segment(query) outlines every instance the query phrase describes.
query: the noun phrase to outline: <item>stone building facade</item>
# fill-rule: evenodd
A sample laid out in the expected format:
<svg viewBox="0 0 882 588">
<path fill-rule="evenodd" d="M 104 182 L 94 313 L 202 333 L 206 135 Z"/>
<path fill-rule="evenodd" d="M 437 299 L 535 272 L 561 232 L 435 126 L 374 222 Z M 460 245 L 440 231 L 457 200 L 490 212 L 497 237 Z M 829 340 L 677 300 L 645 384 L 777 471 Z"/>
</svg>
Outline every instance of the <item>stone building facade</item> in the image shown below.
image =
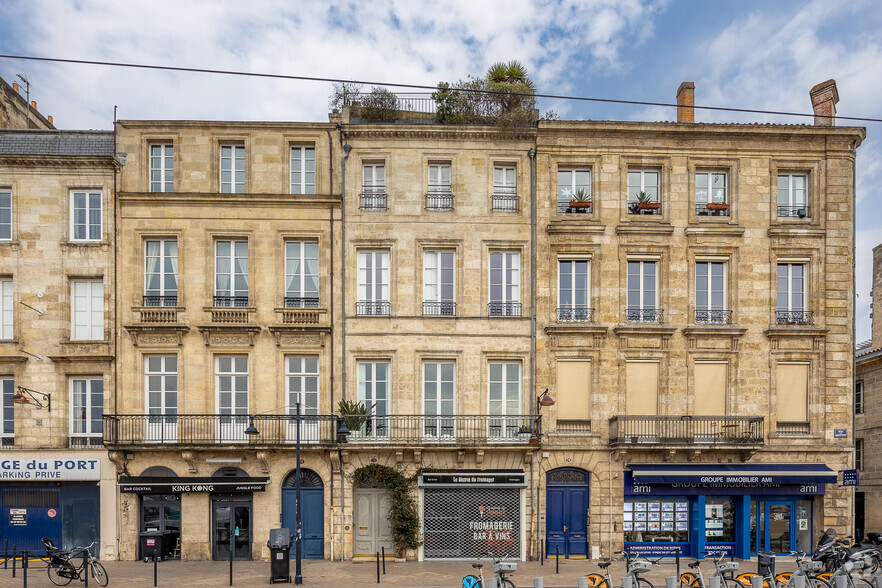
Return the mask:
<svg viewBox="0 0 882 588">
<path fill-rule="evenodd" d="M 0 338 L 0 382 L 2 386 L 0 448 L 0 538 L 21 550 L 42 551 L 41 537 L 50 537 L 57 545 L 69 548 L 98 541 L 94 552 L 102 557 L 116 558 L 116 471 L 102 445 L 104 404 L 118 394 L 113 361 L 116 349 L 114 240 L 116 233 L 114 192 L 116 169 L 112 132 L 1 130 L 0 135 L 0 287 L 2 291 L 2 334 Z"/>
<path fill-rule="evenodd" d="M 6 128 L 11 129 L 33 129 L 50 130 L 55 129 L 51 115 L 47 118 L 38 111 L 36 100 L 29 103 L 25 96 L 21 95 L 22 90 L 17 82 L 10 86 L 6 81 L 0 78 L 0 129 Z"/>
<path fill-rule="evenodd" d="M 517 131 L 493 126 L 366 122 L 338 113 L 329 124 L 142 121 L 117 122 L 117 152 L 126 157 L 119 184 L 119 395 L 105 417 L 105 442 L 120 473 L 120 557 L 131 560 L 160 547 L 168 556 L 189 559 L 263 557 L 269 528 L 293 525 L 297 424 L 302 438 L 303 548 L 306 557 L 355 558 L 393 549 L 383 471 L 411 475 L 422 545 L 406 555 L 424 559 L 472 558 L 489 549 L 522 558 L 558 553 L 566 557 L 607 557 L 623 546 L 693 555 L 713 544 L 741 558 L 761 550 L 804 549 L 822 527 L 850 525 L 852 493 L 835 486 L 835 472 L 849 466 L 854 439 L 833 434 L 851 426 L 853 167 L 864 129 L 819 126 L 693 124 L 691 85 L 680 90 L 681 123 L 543 121 Z M 340 401 L 358 402 L 372 414 L 340 416 Z"/>
</svg>

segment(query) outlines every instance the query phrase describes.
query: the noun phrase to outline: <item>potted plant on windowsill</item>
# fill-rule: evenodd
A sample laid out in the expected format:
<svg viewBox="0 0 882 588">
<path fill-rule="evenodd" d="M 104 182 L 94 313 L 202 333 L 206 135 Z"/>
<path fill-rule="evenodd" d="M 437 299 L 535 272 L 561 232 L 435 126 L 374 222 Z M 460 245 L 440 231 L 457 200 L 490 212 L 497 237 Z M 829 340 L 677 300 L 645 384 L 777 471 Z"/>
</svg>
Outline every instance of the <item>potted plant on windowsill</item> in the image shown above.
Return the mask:
<svg viewBox="0 0 882 588">
<path fill-rule="evenodd" d="M 706 205 L 706 209 L 709 211 L 726 211 L 729 207 L 728 203 L 722 202 L 708 202 Z"/>
<path fill-rule="evenodd" d="M 637 196 L 637 210 L 658 210 L 660 207 L 660 202 L 653 200 L 651 196 L 647 195 L 643 190 Z"/>
<path fill-rule="evenodd" d="M 532 427 L 524 425 L 526 426 L 520 426 L 517 432 L 518 438 L 524 441 L 528 441 L 532 435 Z"/>
<path fill-rule="evenodd" d="M 574 212 L 587 212 L 590 208 L 592 204 L 590 193 L 584 188 L 579 188 L 575 193 L 569 204 L 569 208 Z"/>
</svg>

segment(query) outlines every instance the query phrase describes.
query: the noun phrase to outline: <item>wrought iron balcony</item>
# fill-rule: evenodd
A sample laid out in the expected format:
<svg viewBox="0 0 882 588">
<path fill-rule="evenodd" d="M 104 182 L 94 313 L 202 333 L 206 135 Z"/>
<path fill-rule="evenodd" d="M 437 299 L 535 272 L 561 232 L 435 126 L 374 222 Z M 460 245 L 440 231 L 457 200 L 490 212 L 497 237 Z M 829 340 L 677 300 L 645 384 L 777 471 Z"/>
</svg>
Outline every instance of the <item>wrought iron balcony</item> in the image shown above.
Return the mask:
<svg viewBox="0 0 882 588">
<path fill-rule="evenodd" d="M 626 308 L 626 314 L 627 322 L 632 323 L 641 323 L 658 324 L 663 322 L 663 309 L 653 308 Z"/>
<path fill-rule="evenodd" d="M 776 422 L 776 433 L 780 436 L 802 436 L 810 434 L 810 423 L 806 422 Z"/>
<path fill-rule="evenodd" d="M 557 322 L 580 323 L 588 323 L 593 322 L 593 309 L 579 306 L 564 306 L 557 309 Z"/>
<path fill-rule="evenodd" d="M 456 316 L 456 303 L 452 301 L 423 301 L 423 316 L 429 316 L 452 317 Z"/>
<path fill-rule="evenodd" d="M 387 194 L 382 192 L 370 191 L 366 191 L 359 195 L 359 208 L 363 210 L 387 210 Z"/>
<path fill-rule="evenodd" d="M 454 198 L 448 187 L 447 191 L 431 191 L 426 194 L 426 209 L 430 211 L 452 211 L 454 208 Z"/>
<path fill-rule="evenodd" d="M 781 325 L 799 325 L 804 326 L 813 325 L 813 311 L 792 311 L 776 310 L 776 324 Z"/>
<path fill-rule="evenodd" d="M 177 295 L 164 295 L 160 296 L 152 295 L 145 295 L 142 299 L 142 307 L 176 307 L 178 303 L 178 299 Z"/>
<path fill-rule="evenodd" d="M 695 446 L 702 445 L 743 447 L 764 444 L 764 417 L 730 416 L 641 416 L 619 415 L 610 418 L 610 445 L 614 447 L 629 446 Z"/>
<path fill-rule="evenodd" d="M 77 436 L 71 436 L 69 439 L 69 448 L 99 448 L 103 447 L 103 440 L 102 436 L 92 436 L 81 435 Z"/>
<path fill-rule="evenodd" d="M 696 203 L 695 208 L 695 214 L 698 216 L 722 216 L 726 217 L 729 216 L 729 203 Z"/>
<path fill-rule="evenodd" d="M 286 297 L 284 299 L 284 307 L 287 309 L 319 309 L 319 297 Z"/>
<path fill-rule="evenodd" d="M 214 296 L 213 300 L 215 308 L 247 308 L 249 305 L 249 296 Z"/>
<path fill-rule="evenodd" d="M 540 431 L 539 420 L 529 415 L 393 415 L 387 416 L 376 415 L 368 417 L 352 416 L 344 417 L 347 427 L 352 433 L 347 441 L 351 444 L 463 445 L 508 444 L 521 444 L 538 443 Z"/>
<path fill-rule="evenodd" d="M 808 205 L 777 205 L 777 217 L 781 218 L 784 217 L 805 218 L 810 216 L 810 210 Z"/>
<path fill-rule="evenodd" d="M 492 211 L 511 212 L 519 212 L 519 197 L 517 194 L 501 193 L 495 193 L 491 195 Z"/>
<path fill-rule="evenodd" d="M 390 316 L 390 310 L 391 306 L 389 301 L 358 301 L 356 305 L 357 316 Z"/>
<path fill-rule="evenodd" d="M 695 323 L 698 324 L 723 325 L 731 324 L 732 320 L 732 310 L 710 309 L 700 309 L 695 311 Z"/>
<path fill-rule="evenodd" d="M 488 317 L 521 317 L 521 302 L 490 302 L 488 305 Z"/>
</svg>

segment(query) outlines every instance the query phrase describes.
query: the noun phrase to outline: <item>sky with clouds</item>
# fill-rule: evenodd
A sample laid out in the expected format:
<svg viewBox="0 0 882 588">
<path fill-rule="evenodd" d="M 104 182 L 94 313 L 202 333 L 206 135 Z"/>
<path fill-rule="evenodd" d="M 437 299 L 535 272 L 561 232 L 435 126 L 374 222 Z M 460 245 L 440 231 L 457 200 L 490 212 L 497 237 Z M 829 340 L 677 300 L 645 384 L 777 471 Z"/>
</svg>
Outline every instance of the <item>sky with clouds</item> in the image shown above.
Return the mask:
<svg viewBox="0 0 882 588">
<path fill-rule="evenodd" d="M 0 53 L 430 85 L 482 74 L 493 61 L 517 59 L 526 64 L 541 93 L 673 103 L 680 81 L 696 82 L 696 104 L 810 113 L 809 88 L 823 80 L 836 79 L 840 97 L 838 114 L 882 119 L 882 79 L 877 68 L 882 61 L 882 13 L 874 0 L 853 0 L 700 2 L 691 0 L 447 0 L 440 2 L 405 0 L 364 1 L 218 0 L 4 0 L 0 5 Z M 20 72 L 31 80 L 31 99 L 63 129 L 111 129 L 114 105 L 123 119 L 327 120 L 329 83 L 138 70 L 0 59 L 0 76 L 11 83 Z M 857 164 L 857 341 L 869 339 L 871 249 L 882 242 L 882 212 L 870 186 L 882 184 L 882 123 L 848 123 L 867 127 L 868 138 L 859 149 Z M 674 120 L 674 108 L 547 100 L 539 105 L 569 119 Z M 696 122 L 758 122 L 807 123 L 811 119 L 698 110 Z"/>
</svg>

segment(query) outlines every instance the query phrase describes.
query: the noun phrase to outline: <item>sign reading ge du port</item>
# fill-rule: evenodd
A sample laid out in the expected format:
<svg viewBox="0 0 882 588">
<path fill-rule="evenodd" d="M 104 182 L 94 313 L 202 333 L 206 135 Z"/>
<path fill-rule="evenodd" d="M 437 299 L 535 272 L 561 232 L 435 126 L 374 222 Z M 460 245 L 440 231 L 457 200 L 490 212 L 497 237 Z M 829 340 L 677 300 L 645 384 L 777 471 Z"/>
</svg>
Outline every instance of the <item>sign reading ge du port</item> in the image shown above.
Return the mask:
<svg viewBox="0 0 882 588">
<path fill-rule="evenodd" d="M 100 480 L 100 460 L 96 458 L 82 459 L 61 457 L 56 459 L 47 458 L 0 459 L 0 480 L 17 481 L 44 480 Z"/>
</svg>

